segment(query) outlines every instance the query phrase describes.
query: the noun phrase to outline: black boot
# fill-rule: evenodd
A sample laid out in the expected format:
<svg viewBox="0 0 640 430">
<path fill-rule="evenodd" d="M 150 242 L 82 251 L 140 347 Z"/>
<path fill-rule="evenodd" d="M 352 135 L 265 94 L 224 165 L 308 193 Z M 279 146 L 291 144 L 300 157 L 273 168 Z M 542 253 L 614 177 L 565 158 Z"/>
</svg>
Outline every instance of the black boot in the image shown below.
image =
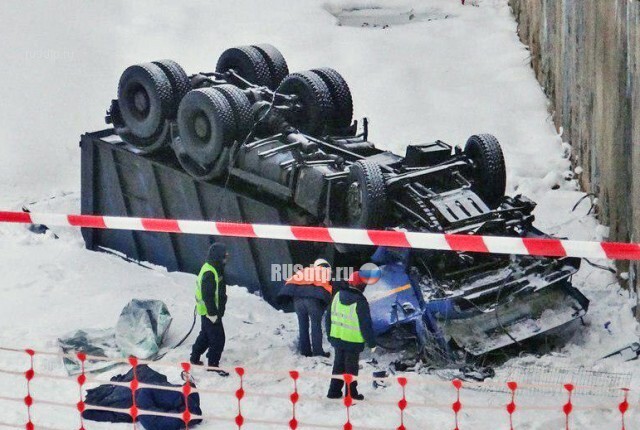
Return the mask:
<svg viewBox="0 0 640 430">
<path fill-rule="evenodd" d="M 204 363 L 199 359 L 197 359 L 193 357 L 190 358 L 190 363 L 193 365 L 202 366 Z"/>
<path fill-rule="evenodd" d="M 360 394 L 358 391 L 356 382 L 352 382 L 350 385 L 350 390 L 351 398 L 354 400 L 364 400 L 364 395 Z"/>
<path fill-rule="evenodd" d="M 365 399 L 364 395 L 356 392 L 357 393 L 352 393 L 351 397 L 352 397 L 353 400 L 358 400 L 360 401 Z"/>
<path fill-rule="evenodd" d="M 344 384 L 342 380 L 336 378 L 332 378 L 330 384 L 329 390 L 328 391 L 327 398 L 332 399 L 340 399 L 344 396 L 342 394 L 343 384 Z"/>
</svg>

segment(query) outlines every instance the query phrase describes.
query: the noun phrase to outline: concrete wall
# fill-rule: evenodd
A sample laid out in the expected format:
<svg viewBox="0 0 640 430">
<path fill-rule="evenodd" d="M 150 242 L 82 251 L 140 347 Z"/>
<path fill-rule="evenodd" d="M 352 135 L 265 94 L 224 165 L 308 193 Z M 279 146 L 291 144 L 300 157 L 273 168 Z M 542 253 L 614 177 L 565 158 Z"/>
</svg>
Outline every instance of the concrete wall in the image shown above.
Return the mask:
<svg viewBox="0 0 640 430">
<path fill-rule="evenodd" d="M 532 67 L 551 101 L 551 108 L 557 128 L 563 130 L 563 139 L 572 145 L 574 166 L 582 166 L 583 172 L 579 177 L 583 190 L 597 194 L 599 201 L 599 214 L 601 222 L 610 226 L 610 240 L 640 242 L 640 80 L 640 2 L 625 0 L 508 0 L 519 24 L 518 30 L 521 40 L 530 47 Z M 630 269 L 627 262 L 621 262 L 618 267 L 622 271 L 631 270 L 630 282 L 634 282 L 634 264 Z"/>
</svg>

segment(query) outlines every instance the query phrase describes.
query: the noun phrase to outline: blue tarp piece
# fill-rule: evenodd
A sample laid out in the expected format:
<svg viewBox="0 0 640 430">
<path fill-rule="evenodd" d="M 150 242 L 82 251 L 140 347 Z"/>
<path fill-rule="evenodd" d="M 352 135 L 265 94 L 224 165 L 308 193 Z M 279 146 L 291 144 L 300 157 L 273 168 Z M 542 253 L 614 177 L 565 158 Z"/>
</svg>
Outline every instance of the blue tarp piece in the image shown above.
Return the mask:
<svg viewBox="0 0 640 430">
<path fill-rule="evenodd" d="M 136 392 L 136 404 L 138 409 L 171 413 L 181 413 L 185 411 L 184 394 L 180 391 L 174 391 L 152 388 L 139 388 Z M 88 405 L 127 409 L 132 406 L 132 399 L 130 387 L 106 384 L 87 391 L 85 402 Z M 144 415 L 139 415 L 138 420 L 146 430 L 177 430 L 186 428 L 182 419 L 167 417 Z M 173 387 L 180 387 L 182 386 L 169 383 L 165 376 L 155 371 L 146 365 L 140 365 L 136 367 L 137 380 L 141 383 Z M 132 423 L 132 419 L 128 414 L 105 411 L 85 410 L 82 418 L 95 421 Z M 199 394 L 191 393 L 188 398 L 190 414 L 201 415 Z M 124 375 L 118 375 L 111 378 L 112 382 L 129 382 L 133 380 L 133 368 Z M 189 423 L 189 427 L 202 421 L 201 419 L 192 419 Z"/>
</svg>

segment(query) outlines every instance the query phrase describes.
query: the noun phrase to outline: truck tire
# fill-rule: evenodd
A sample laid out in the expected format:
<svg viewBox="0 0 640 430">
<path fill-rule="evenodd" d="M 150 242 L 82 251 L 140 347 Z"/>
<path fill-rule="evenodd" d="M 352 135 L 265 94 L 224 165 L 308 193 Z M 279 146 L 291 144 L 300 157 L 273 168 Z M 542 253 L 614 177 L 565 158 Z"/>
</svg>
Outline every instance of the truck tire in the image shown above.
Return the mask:
<svg viewBox="0 0 640 430">
<path fill-rule="evenodd" d="M 199 165 L 206 169 L 214 164 L 220 155 L 224 147 L 228 146 L 233 142 L 236 131 L 236 125 L 231 106 L 225 97 L 220 92 L 210 88 L 191 90 L 182 100 L 178 111 L 177 122 L 180 136 L 186 155 Z"/>
<path fill-rule="evenodd" d="M 172 105 L 174 98 L 170 82 L 162 70 L 156 65 L 149 62 L 128 67 L 121 76 L 118 88 L 118 104 L 123 121 L 131 134 L 140 138 L 148 138 L 158 133 L 163 126 L 166 119 L 170 117 Z"/>
<path fill-rule="evenodd" d="M 305 71 L 288 75 L 277 89 L 278 93 L 297 96 L 302 106 L 301 110 L 287 111 L 287 118 L 292 125 L 296 127 L 302 132 L 311 135 L 318 135 L 322 133 L 331 114 L 332 108 L 332 104 L 330 92 L 326 85 L 320 77 L 311 71 Z"/>
<path fill-rule="evenodd" d="M 359 160 L 351 165 L 347 179 L 347 190 L 345 200 L 345 206 L 346 223 L 348 227 L 365 229 L 382 227 L 387 204 L 387 193 L 385 180 L 381 169 L 379 165 L 367 160 Z"/>
<path fill-rule="evenodd" d="M 252 45 L 252 47 L 258 50 L 263 57 L 267 64 L 271 75 L 271 85 L 268 86 L 271 90 L 275 90 L 289 73 L 288 65 L 283 55 L 277 48 L 270 44 L 261 44 L 257 45 Z"/>
<path fill-rule="evenodd" d="M 498 207 L 505 194 L 506 186 L 506 171 L 504 157 L 499 142 L 493 135 L 487 134 L 478 134 L 470 137 L 466 143 L 464 151 L 466 155 L 473 164 L 473 169 L 474 183 L 472 188 L 483 200 L 490 208 Z"/>
<path fill-rule="evenodd" d="M 241 77 L 255 85 L 269 87 L 272 83 L 272 78 L 270 73 L 268 64 L 258 49 L 250 46 L 242 46 L 228 49 L 222 53 L 218 60 L 216 67 L 216 72 L 223 73 L 231 69 L 237 72 Z"/>
<path fill-rule="evenodd" d="M 340 73 L 331 68 L 321 68 L 311 70 L 322 79 L 328 88 L 333 102 L 333 107 L 329 122 L 329 127 L 334 130 L 345 129 L 351 125 L 353 114 L 353 101 L 351 92 L 347 83 Z"/>
<path fill-rule="evenodd" d="M 247 96 L 242 90 L 235 86 L 228 84 L 225 84 L 212 87 L 217 91 L 221 93 L 227 100 L 231 107 L 236 125 L 236 130 L 234 134 L 234 140 L 241 142 L 243 142 L 250 131 L 252 124 L 251 104 Z"/>
<path fill-rule="evenodd" d="M 154 61 L 153 64 L 157 65 L 166 75 L 171 85 L 173 93 L 173 100 L 171 112 L 169 119 L 175 119 L 180 102 L 185 95 L 192 89 L 190 79 L 182 67 L 176 62 L 172 60 L 167 59 L 163 60 Z"/>
<path fill-rule="evenodd" d="M 116 132 L 123 141 L 134 148 L 136 153 L 141 154 L 150 154 L 160 152 L 169 146 L 170 140 L 170 126 L 168 122 L 165 122 L 165 124 L 157 133 L 150 137 L 144 138 L 137 137 L 126 131 L 116 129 Z"/>
</svg>

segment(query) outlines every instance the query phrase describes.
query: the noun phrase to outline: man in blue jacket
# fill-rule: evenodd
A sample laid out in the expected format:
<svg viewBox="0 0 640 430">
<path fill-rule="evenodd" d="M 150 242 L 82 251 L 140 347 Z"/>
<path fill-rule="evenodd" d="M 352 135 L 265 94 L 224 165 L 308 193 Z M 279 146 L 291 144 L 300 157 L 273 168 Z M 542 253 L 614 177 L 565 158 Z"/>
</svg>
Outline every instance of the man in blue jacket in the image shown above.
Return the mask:
<svg viewBox="0 0 640 430">
<path fill-rule="evenodd" d="M 354 272 L 348 283 L 348 287 L 335 291 L 328 316 L 328 326 L 329 340 L 335 351 L 334 363 L 332 374 L 341 376 L 345 374 L 357 376 L 359 369 L 359 355 L 364 350 L 365 344 L 370 348 L 374 348 L 376 344 L 372 324 L 369 305 L 363 294 L 366 287 L 358 272 Z M 331 381 L 327 397 L 333 399 L 341 398 L 344 381 L 334 377 Z M 349 391 L 352 398 L 356 400 L 363 400 L 364 396 L 357 391 L 357 382 L 353 381 L 345 390 L 345 395 Z"/>
<path fill-rule="evenodd" d="M 209 249 L 206 261 L 203 265 L 197 279 L 195 298 L 196 298 L 196 311 L 201 317 L 201 330 L 193 346 L 190 359 L 191 364 L 202 365 L 203 363 L 200 359 L 201 355 L 207 351 L 208 366 L 217 368 L 225 345 L 225 334 L 222 320 L 225 310 L 227 301 L 226 286 L 224 278 L 224 267 L 226 263 L 227 255 L 225 244 L 219 243 L 213 243 Z M 227 372 L 220 370 L 211 370 L 222 376 L 228 376 Z"/>
</svg>

